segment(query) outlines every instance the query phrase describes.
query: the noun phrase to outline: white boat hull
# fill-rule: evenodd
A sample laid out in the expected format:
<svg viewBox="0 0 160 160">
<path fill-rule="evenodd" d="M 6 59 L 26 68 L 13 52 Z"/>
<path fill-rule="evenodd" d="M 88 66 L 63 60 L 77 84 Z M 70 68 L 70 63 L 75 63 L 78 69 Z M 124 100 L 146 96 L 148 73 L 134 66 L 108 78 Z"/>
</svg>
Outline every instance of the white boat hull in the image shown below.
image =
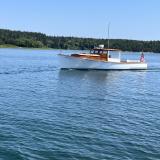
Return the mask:
<svg viewBox="0 0 160 160">
<path fill-rule="evenodd" d="M 90 69 L 107 70 L 134 70 L 141 69 L 139 70 L 147 69 L 147 63 L 139 63 L 141 62 L 134 63 L 130 63 L 114 62 L 102 61 L 92 60 L 85 58 L 81 58 L 73 57 L 66 55 L 57 55 L 59 56 L 60 66 L 61 69 Z"/>
</svg>

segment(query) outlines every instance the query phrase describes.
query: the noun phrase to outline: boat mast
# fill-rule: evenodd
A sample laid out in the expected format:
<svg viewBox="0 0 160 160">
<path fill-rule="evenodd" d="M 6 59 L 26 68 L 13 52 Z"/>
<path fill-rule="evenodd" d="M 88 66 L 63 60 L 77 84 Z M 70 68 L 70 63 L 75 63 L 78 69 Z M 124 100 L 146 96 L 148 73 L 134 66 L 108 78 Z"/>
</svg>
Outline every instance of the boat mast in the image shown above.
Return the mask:
<svg viewBox="0 0 160 160">
<path fill-rule="evenodd" d="M 110 21 L 108 24 L 108 50 L 110 47 Z M 109 55 L 109 50 L 108 52 L 108 57 Z"/>
<path fill-rule="evenodd" d="M 110 40 L 110 23 L 108 23 L 108 48 L 109 50 Z"/>
</svg>

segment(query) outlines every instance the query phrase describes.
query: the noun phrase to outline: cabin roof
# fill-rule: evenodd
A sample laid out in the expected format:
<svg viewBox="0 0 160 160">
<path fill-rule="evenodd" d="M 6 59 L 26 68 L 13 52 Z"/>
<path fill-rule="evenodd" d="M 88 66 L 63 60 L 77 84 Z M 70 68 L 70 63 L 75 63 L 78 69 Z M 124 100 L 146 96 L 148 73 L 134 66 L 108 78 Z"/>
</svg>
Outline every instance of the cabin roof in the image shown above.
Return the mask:
<svg viewBox="0 0 160 160">
<path fill-rule="evenodd" d="M 92 50 L 101 51 L 122 51 L 119 49 L 113 49 L 109 48 L 111 49 L 105 48 L 95 48 Z"/>
</svg>

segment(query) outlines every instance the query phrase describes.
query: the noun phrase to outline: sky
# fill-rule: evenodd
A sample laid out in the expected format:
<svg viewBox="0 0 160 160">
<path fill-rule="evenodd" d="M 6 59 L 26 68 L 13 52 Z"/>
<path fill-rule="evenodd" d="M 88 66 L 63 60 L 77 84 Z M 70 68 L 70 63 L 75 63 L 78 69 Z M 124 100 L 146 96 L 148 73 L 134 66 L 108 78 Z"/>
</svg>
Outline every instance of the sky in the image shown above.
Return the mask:
<svg viewBox="0 0 160 160">
<path fill-rule="evenodd" d="M 119 39 L 149 40 L 160 40 L 160 0 L 0 0 L 0 29 L 6 29 L 37 32 L 44 33 L 48 35 L 55 36 L 74 36 L 79 37 L 102 38 L 107 38 L 108 32 L 108 23 L 110 23 L 110 38 Z"/>
</svg>

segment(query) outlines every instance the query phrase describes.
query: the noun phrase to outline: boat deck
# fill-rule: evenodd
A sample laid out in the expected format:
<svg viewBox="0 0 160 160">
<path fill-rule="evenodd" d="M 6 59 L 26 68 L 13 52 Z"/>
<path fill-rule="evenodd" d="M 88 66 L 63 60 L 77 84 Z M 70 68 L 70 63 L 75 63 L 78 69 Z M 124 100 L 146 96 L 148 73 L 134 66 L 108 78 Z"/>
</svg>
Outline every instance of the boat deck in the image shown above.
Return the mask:
<svg viewBox="0 0 160 160">
<path fill-rule="evenodd" d="M 107 58 L 106 54 L 100 54 L 102 55 L 94 54 L 87 54 L 83 53 L 81 54 L 74 54 L 70 55 L 73 57 L 82 58 L 93 60 L 104 61 L 108 61 L 108 56 Z"/>
<path fill-rule="evenodd" d="M 115 58 L 108 58 L 106 54 L 100 54 L 102 55 L 94 54 L 87 54 L 83 53 L 81 54 L 72 54 L 71 57 L 79 58 L 84 59 L 98 61 L 107 62 L 111 62 L 125 64 L 136 64 L 143 63 L 145 62 L 141 62 L 138 60 L 131 60 L 127 61 L 129 60 L 123 61 L 125 60 L 118 61 L 119 60 Z M 116 61 L 114 60 L 118 60 Z"/>
</svg>

